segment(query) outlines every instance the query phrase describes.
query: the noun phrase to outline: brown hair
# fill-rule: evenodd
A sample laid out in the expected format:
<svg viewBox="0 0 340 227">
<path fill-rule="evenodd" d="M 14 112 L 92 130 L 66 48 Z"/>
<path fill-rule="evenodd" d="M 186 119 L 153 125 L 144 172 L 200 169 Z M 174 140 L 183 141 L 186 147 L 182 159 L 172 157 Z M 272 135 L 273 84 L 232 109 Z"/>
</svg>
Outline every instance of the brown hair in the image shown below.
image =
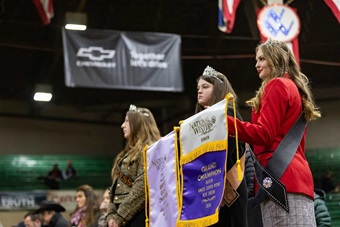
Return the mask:
<svg viewBox="0 0 340 227">
<path fill-rule="evenodd" d="M 146 108 L 139 107 L 135 110 L 131 110 L 127 111 L 126 116 L 128 116 L 131 133 L 128 139 L 127 139 L 125 148 L 118 154 L 116 158 L 111 172 L 112 178 L 113 178 L 115 174 L 115 170 L 119 160 L 127 153 L 128 153 L 127 159 L 129 163 L 133 157 L 138 153 L 143 151 L 144 147 L 153 143 L 160 139 L 160 133 L 155 120 L 150 110 Z"/>
<path fill-rule="evenodd" d="M 225 75 L 221 73 L 216 71 L 215 77 L 202 75 L 197 78 L 197 84 L 200 79 L 202 79 L 213 85 L 212 97 L 209 101 L 208 105 L 211 106 L 224 99 L 227 94 L 230 93 L 234 96 L 235 103 L 237 103 L 237 96 L 233 89 L 231 84 Z M 196 104 L 195 113 L 197 113 L 205 109 L 203 105 L 202 107 L 198 102 Z"/>
<path fill-rule="evenodd" d="M 76 192 L 83 191 L 86 198 L 86 204 L 85 219 L 84 219 L 86 226 L 90 223 L 94 225 L 95 221 L 94 215 L 95 211 L 98 207 L 98 203 L 96 194 L 94 192 L 93 188 L 89 185 L 85 184 L 77 188 L 76 191 Z M 75 210 L 71 213 L 71 215 L 75 214 L 79 208 L 76 206 Z"/>
</svg>

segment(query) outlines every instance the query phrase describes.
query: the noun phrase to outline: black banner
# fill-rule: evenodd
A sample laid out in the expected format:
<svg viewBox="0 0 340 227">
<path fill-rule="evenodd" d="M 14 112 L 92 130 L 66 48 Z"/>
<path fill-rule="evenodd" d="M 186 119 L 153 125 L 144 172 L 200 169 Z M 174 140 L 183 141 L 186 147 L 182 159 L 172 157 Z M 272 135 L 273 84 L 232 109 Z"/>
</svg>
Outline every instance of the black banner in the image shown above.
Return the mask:
<svg viewBox="0 0 340 227">
<path fill-rule="evenodd" d="M 183 84 L 180 51 L 181 40 L 179 35 L 160 33 L 136 32 L 123 32 L 108 30 L 87 29 L 86 31 L 77 31 L 67 30 L 62 28 L 63 39 L 65 74 L 65 84 L 69 87 L 89 87 L 119 89 L 147 90 L 168 91 L 178 92 L 183 91 Z"/>
<path fill-rule="evenodd" d="M 38 208 L 40 204 L 43 200 L 46 200 L 46 192 L 42 191 L 41 192 L 35 191 L 31 192 L 27 191 L 22 191 L 24 192 L 0 192 L 0 210 L 21 210 L 34 209 L 38 209 Z"/>
</svg>

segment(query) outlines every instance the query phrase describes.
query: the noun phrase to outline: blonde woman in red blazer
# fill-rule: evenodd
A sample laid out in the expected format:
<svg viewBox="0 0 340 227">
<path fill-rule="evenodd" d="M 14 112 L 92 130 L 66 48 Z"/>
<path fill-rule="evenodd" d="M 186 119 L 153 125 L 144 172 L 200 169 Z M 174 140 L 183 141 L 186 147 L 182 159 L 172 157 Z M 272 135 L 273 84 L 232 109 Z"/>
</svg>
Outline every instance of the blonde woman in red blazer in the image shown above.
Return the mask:
<svg viewBox="0 0 340 227">
<path fill-rule="evenodd" d="M 256 49 L 256 67 L 260 79 L 262 80 L 262 84 L 254 97 L 246 102 L 252 108 L 251 123 L 237 120 L 237 124 L 239 140 L 246 142 L 252 145 L 254 153 L 262 165 L 266 166 L 273 153 L 283 138 L 299 117 L 302 111 L 304 111 L 307 122 L 322 117 L 313 100 L 309 85 L 308 77 L 301 73 L 298 65 L 291 51 L 284 42 L 269 39 L 264 43 L 260 44 Z M 262 220 L 265 227 L 284 226 L 316 226 L 315 222 L 313 198 L 314 198 L 314 186 L 312 174 L 305 156 L 306 129 L 302 139 L 292 160 L 280 179 L 285 186 L 288 194 L 289 213 L 271 200 L 268 199 L 261 203 Z M 234 124 L 234 118 L 228 116 L 228 124 Z M 229 127 L 229 134 L 235 135 L 234 127 Z"/>
</svg>

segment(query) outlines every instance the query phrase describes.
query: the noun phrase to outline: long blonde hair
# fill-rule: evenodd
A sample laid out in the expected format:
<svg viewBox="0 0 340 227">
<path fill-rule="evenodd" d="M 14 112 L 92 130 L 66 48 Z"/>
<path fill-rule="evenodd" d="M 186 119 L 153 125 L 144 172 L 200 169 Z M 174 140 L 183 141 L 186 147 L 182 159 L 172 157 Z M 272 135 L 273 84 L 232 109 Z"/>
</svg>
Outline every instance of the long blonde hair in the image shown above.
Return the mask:
<svg viewBox="0 0 340 227">
<path fill-rule="evenodd" d="M 130 135 L 126 142 L 125 148 L 118 154 L 115 160 L 111 173 L 114 179 L 116 166 L 117 166 L 120 159 L 126 154 L 128 154 L 127 159 L 129 163 L 133 157 L 139 152 L 142 152 L 145 145 L 149 145 L 155 142 L 160 139 L 160 133 L 155 120 L 150 110 L 146 108 L 138 107 L 136 109 L 127 111 L 126 116 L 128 117 L 130 128 Z"/>
<path fill-rule="evenodd" d="M 263 81 L 260 87 L 256 92 L 256 96 L 250 99 L 251 100 L 246 101 L 247 105 L 253 108 L 256 113 L 259 110 L 264 89 L 267 84 L 271 79 L 281 77 L 285 72 L 289 74 L 291 79 L 296 85 L 302 97 L 302 103 L 304 111 L 306 116 L 306 120 L 309 121 L 314 120 L 322 116 L 313 99 L 313 96 L 310 88 L 309 79 L 301 72 L 293 54 L 285 42 L 274 40 L 268 40 L 267 42 L 257 45 L 256 52 L 261 49 L 264 57 L 266 59 L 272 70 L 271 74 Z"/>
</svg>

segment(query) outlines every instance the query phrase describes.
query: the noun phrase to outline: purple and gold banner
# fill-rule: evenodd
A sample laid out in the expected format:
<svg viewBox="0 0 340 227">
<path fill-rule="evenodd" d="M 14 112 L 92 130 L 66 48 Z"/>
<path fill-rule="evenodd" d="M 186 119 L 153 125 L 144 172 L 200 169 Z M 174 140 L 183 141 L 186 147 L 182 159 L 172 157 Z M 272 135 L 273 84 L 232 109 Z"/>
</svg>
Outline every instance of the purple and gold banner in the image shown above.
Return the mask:
<svg viewBox="0 0 340 227">
<path fill-rule="evenodd" d="M 221 151 L 216 151 L 212 153 L 206 153 L 200 156 L 193 161 L 182 166 L 183 180 L 184 183 L 183 188 L 183 200 L 181 216 L 181 221 L 199 219 L 203 217 L 214 216 L 218 207 L 219 207 L 223 194 L 225 173 L 226 150 Z M 214 224 L 216 219 L 214 217 L 213 220 L 205 221 L 205 225 Z"/>
<path fill-rule="evenodd" d="M 191 117 L 181 122 L 180 127 L 180 161 L 182 185 L 180 203 L 180 216 L 177 222 L 177 226 L 184 227 L 190 226 L 195 227 L 199 227 L 208 226 L 218 222 L 218 213 L 222 201 L 226 179 L 226 166 L 228 146 L 228 130 L 226 118 L 228 101 L 226 96 L 226 99 Z"/>
<path fill-rule="evenodd" d="M 227 166 L 228 144 L 228 128 L 226 120 L 229 100 L 233 99 L 232 95 L 228 94 L 224 100 L 193 116 L 185 120 L 180 122 L 180 127 L 175 127 L 174 131 L 165 136 L 155 143 L 146 148 L 144 152 L 146 195 L 146 215 L 147 217 L 146 226 L 179 227 L 202 227 L 209 226 L 218 222 L 218 217 L 220 206 L 221 206 L 226 187 L 227 174 L 226 170 Z M 230 173 L 231 178 L 235 178 L 239 170 Z M 236 187 L 239 185 L 231 185 Z"/>
</svg>

